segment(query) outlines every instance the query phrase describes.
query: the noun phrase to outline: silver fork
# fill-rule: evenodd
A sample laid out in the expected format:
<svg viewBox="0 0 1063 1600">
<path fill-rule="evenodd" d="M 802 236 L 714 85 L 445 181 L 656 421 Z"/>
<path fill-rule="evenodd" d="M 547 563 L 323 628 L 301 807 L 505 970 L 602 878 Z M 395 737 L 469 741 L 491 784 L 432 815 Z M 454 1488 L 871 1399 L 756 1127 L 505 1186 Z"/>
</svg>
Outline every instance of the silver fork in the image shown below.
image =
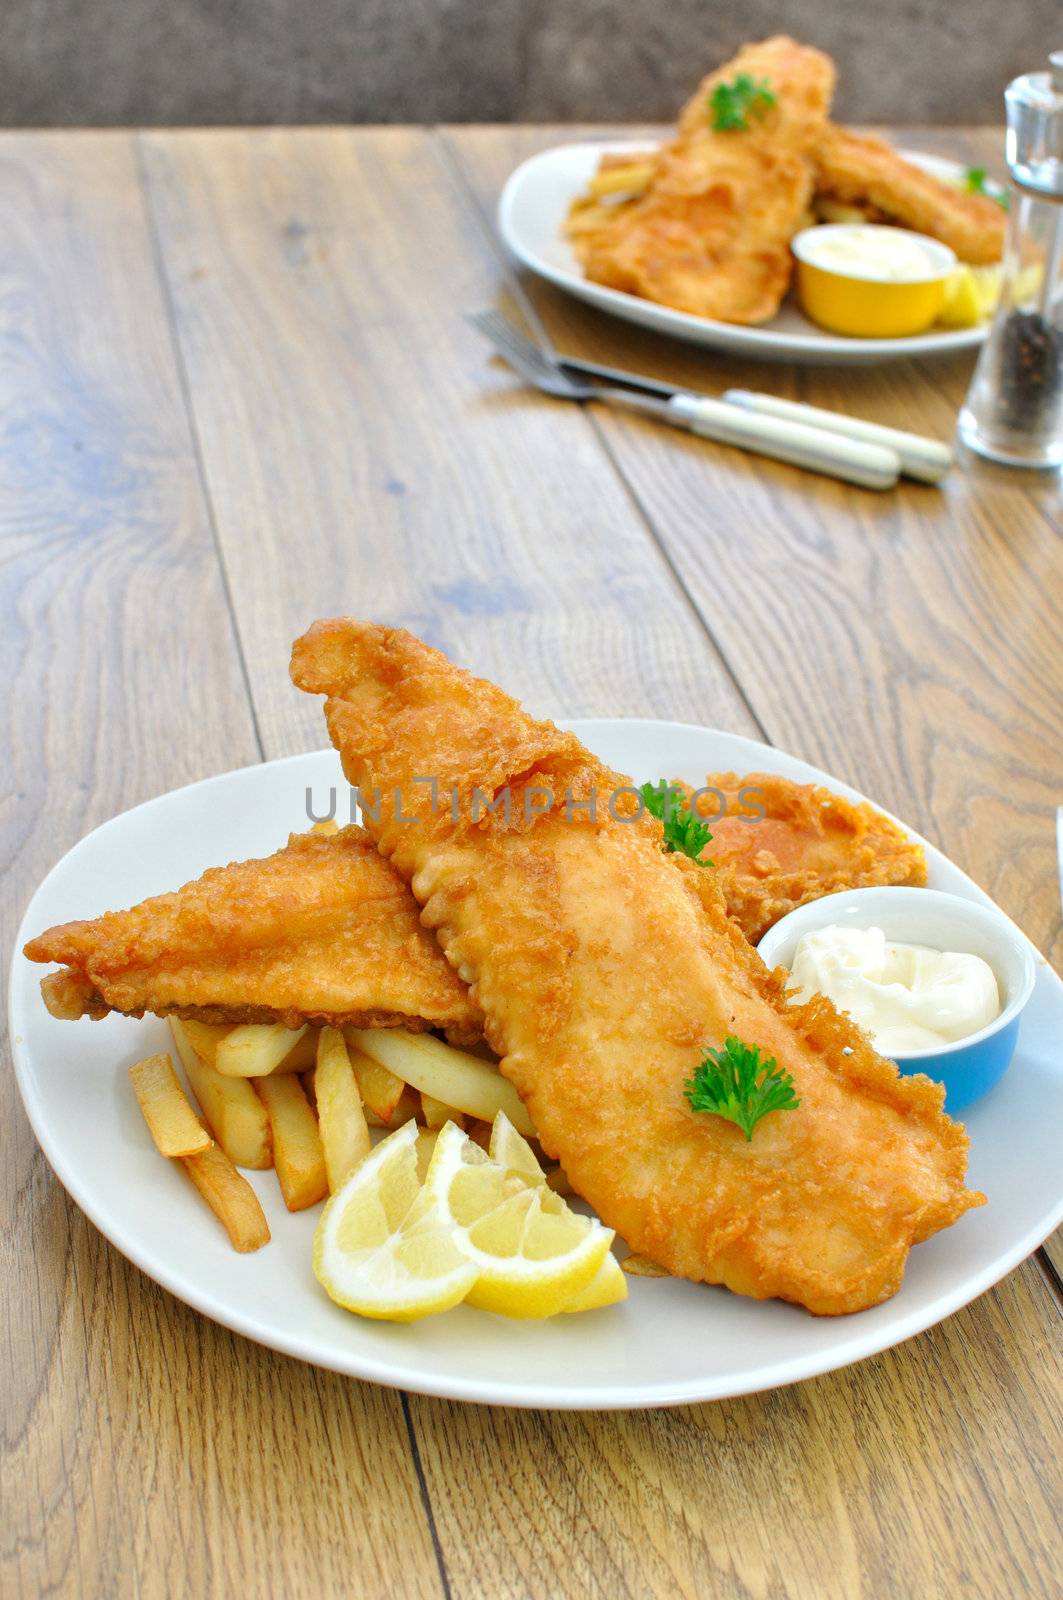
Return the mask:
<svg viewBox="0 0 1063 1600">
<path fill-rule="evenodd" d="M 901 463 L 894 451 L 795 422 L 750 411 L 704 396 L 680 393 L 664 399 L 602 384 L 578 381 L 564 372 L 559 364 L 523 335 L 499 312 L 489 311 L 470 315 L 467 319 L 529 385 L 553 397 L 581 402 L 599 402 L 620 410 L 642 414 L 694 433 L 869 488 L 888 489 L 896 484 Z"/>
<path fill-rule="evenodd" d="M 555 350 L 546 341 L 546 347 L 534 343 L 523 335 L 505 315 L 495 309 L 468 316 L 467 320 L 500 349 L 512 348 L 514 354 L 545 358 L 575 382 L 602 382 L 655 395 L 667 399 L 677 393 L 677 386 L 611 367 L 566 357 Z"/>
</svg>

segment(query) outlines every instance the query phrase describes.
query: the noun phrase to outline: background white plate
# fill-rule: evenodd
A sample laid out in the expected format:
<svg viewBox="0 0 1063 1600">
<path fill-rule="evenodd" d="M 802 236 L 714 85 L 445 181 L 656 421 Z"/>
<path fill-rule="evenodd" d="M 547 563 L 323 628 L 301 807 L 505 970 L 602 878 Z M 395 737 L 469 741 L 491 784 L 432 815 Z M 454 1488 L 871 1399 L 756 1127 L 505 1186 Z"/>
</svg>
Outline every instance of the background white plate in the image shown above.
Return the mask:
<svg viewBox="0 0 1063 1600">
<path fill-rule="evenodd" d="M 16 1068 L 25 1105 L 46 1156 L 73 1198 L 116 1247 L 164 1287 L 217 1321 L 266 1345 L 353 1376 L 451 1398 L 527 1406 L 614 1408 L 664 1405 L 743 1394 L 837 1368 L 908 1338 L 974 1298 L 1021 1261 L 1063 1217 L 1059 1132 L 1063 1117 L 1063 986 L 1040 956 L 1036 991 L 1024 1020 L 1018 1055 L 1004 1081 L 968 1116 L 972 1145 L 970 1181 L 987 1192 L 990 1203 L 912 1252 L 903 1289 L 891 1302 L 854 1316 L 823 1320 L 778 1302 L 760 1303 L 683 1281 L 631 1279 L 629 1302 L 606 1311 L 539 1324 L 512 1323 L 463 1307 L 409 1328 L 359 1320 L 330 1303 L 312 1277 L 309 1254 L 317 1213 L 287 1214 L 272 1172 L 248 1174 L 265 1207 L 274 1241 L 256 1255 L 238 1256 L 180 1171 L 156 1155 L 126 1079 L 129 1063 L 168 1044 L 167 1027 L 156 1019 L 63 1023 L 47 1015 L 38 992 L 43 969 L 18 954 L 27 938 L 54 923 L 124 906 L 182 883 L 214 864 L 269 853 L 306 822 L 307 786 L 323 812 L 333 783 L 344 793 L 337 757 L 329 750 L 241 770 L 162 796 L 106 823 L 75 846 L 46 877 L 26 913 L 12 966 L 10 1018 Z M 700 783 L 706 772 L 771 770 L 861 798 L 804 762 L 739 736 L 679 724 L 604 720 L 570 724 L 607 764 L 642 781 L 668 775 Z M 982 892 L 936 851 L 929 849 L 931 886 L 979 899 Z"/>
<path fill-rule="evenodd" d="M 511 254 L 527 268 L 594 306 L 632 322 L 687 341 L 754 358 L 810 364 L 871 364 L 907 357 L 953 353 L 978 346 L 985 337 L 986 328 L 933 331 L 923 335 L 893 339 L 858 339 L 830 334 L 809 322 L 789 296 L 772 322 L 756 327 L 745 327 L 687 314 L 586 280 L 561 230 L 570 204 L 584 190 L 602 154 L 647 149 L 647 140 L 574 143 L 539 153 L 520 165 L 509 177 L 499 200 L 497 219 L 501 236 Z M 905 150 L 905 157 L 937 176 L 948 178 L 965 170 L 959 163 Z"/>
</svg>

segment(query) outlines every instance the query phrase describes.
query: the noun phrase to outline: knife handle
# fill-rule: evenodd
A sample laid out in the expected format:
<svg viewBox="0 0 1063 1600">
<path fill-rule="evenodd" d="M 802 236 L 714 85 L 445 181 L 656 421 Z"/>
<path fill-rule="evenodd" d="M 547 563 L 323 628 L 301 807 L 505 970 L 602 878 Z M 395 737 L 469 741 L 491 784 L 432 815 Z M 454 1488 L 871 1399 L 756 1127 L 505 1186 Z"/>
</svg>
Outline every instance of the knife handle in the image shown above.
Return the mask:
<svg viewBox="0 0 1063 1600">
<path fill-rule="evenodd" d="M 879 444 L 868 443 L 790 419 L 767 415 L 707 397 L 677 394 L 665 405 L 669 420 L 700 435 L 871 489 L 886 490 L 896 485 L 901 463 L 896 452 Z"/>
<path fill-rule="evenodd" d="M 899 458 L 902 474 L 929 483 L 938 483 L 952 463 L 952 453 L 947 445 L 922 436 L 801 403 L 742 389 L 729 389 L 722 398 L 727 402 L 760 414 L 805 423 L 841 434 L 847 437 L 893 450 Z"/>
</svg>

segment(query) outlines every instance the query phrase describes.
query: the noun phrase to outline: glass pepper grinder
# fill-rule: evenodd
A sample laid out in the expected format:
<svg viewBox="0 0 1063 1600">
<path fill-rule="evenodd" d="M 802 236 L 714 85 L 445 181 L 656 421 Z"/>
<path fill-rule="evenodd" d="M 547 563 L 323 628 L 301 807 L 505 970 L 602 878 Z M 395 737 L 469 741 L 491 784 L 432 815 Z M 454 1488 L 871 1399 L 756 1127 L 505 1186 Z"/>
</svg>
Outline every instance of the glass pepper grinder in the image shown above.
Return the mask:
<svg viewBox="0 0 1063 1600">
<path fill-rule="evenodd" d="M 1018 77 L 1005 91 L 1007 125 L 1006 157 L 1010 175 L 1009 216 L 999 303 L 959 419 L 959 438 L 979 454 L 1007 465 L 1052 469 L 1063 464 L 1063 286 L 1059 280 L 1063 255 L 1063 53 L 1050 56 L 1050 70 Z"/>
</svg>

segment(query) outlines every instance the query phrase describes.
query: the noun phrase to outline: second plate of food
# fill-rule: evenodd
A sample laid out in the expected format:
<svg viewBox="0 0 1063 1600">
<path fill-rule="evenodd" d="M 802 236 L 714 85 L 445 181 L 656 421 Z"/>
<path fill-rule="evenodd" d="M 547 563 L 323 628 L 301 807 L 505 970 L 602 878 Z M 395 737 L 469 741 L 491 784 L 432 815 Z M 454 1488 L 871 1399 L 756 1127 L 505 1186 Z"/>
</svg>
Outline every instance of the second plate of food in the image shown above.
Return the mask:
<svg viewBox="0 0 1063 1600">
<path fill-rule="evenodd" d="M 740 326 L 689 314 L 585 279 L 563 231 L 571 203 L 582 194 L 604 155 L 616 156 L 647 150 L 647 140 L 591 141 L 564 145 L 537 154 L 520 165 L 509 177 L 498 203 L 498 227 L 507 249 L 522 265 L 562 289 L 612 315 L 685 341 L 748 357 L 813 364 L 872 364 L 896 359 L 958 352 L 978 346 L 985 337 L 986 325 L 960 329 L 935 329 L 917 336 L 894 338 L 855 338 L 828 333 L 808 321 L 790 296 L 772 321 L 761 326 Z M 948 183 L 962 178 L 965 169 L 957 162 L 903 150 L 903 157 Z"/>
<path fill-rule="evenodd" d="M 464 1306 L 408 1326 L 362 1320 L 333 1305 L 314 1278 L 310 1257 L 318 1210 L 287 1212 L 271 1170 L 245 1173 L 265 1209 L 273 1242 L 253 1254 L 238 1255 L 182 1173 L 156 1154 L 127 1080 L 129 1064 L 171 1045 L 166 1025 L 155 1018 L 68 1022 L 48 1014 L 40 994 L 41 968 L 20 954 L 24 941 L 51 924 L 163 892 L 221 862 L 269 854 L 307 823 L 307 794 L 320 815 L 344 780 L 331 749 L 232 772 L 155 799 L 103 825 L 75 846 L 48 875 L 27 911 L 12 964 L 10 1019 L 16 1069 L 27 1110 L 46 1156 L 75 1201 L 118 1249 L 164 1287 L 217 1322 L 279 1351 L 360 1378 L 455 1399 L 535 1407 L 615 1408 L 657 1406 L 744 1394 L 828 1371 L 886 1349 L 960 1308 L 1018 1264 L 1063 1216 L 1057 1132 L 1063 1112 L 1063 1072 L 1057 1046 L 1063 1027 L 1063 984 L 1040 958 L 1014 1061 L 1002 1081 L 964 1116 L 971 1138 L 969 1181 L 989 1202 L 913 1250 L 901 1289 L 891 1300 L 854 1315 L 821 1318 L 779 1301 L 760 1302 L 692 1282 L 634 1277 L 623 1305 L 544 1322 L 513 1322 Z M 697 786 L 708 772 L 772 772 L 859 799 L 855 792 L 795 758 L 739 736 L 697 727 L 645 721 L 591 721 L 570 725 L 609 766 L 648 781 L 671 773 Z M 930 887 L 984 903 L 983 893 L 939 852 L 927 846 Z"/>
</svg>

